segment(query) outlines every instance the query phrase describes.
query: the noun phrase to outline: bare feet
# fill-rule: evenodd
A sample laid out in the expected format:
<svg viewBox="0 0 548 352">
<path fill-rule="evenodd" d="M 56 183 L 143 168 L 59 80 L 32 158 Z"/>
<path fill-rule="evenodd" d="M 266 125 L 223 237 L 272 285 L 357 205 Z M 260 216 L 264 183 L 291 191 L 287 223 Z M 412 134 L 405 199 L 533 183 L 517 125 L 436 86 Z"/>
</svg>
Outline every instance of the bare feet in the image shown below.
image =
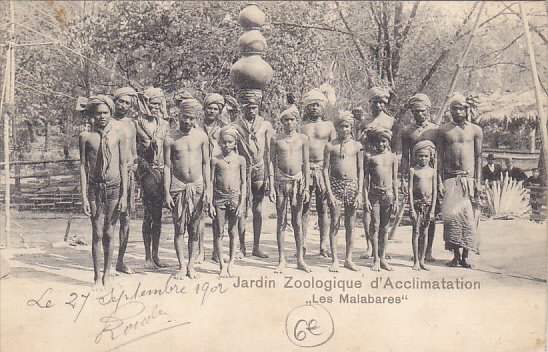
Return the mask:
<svg viewBox="0 0 548 352">
<path fill-rule="evenodd" d="M 356 266 L 354 262 L 350 260 L 346 260 L 344 264 L 344 267 L 350 270 L 354 271 L 358 271 L 361 269 L 357 266 Z"/>
<path fill-rule="evenodd" d="M 370 257 L 367 252 L 366 253 L 360 256 L 359 259 L 369 259 Z"/>
<path fill-rule="evenodd" d="M 329 271 L 332 272 L 338 272 L 338 265 L 339 267 L 338 263 L 334 263 L 330 266 L 329 267 Z"/>
<path fill-rule="evenodd" d="M 329 258 L 331 257 L 331 253 L 328 249 L 324 248 L 321 248 L 320 251 L 320 256 L 324 257 Z"/>
<path fill-rule="evenodd" d="M 186 274 L 186 267 L 183 267 L 179 269 L 179 271 L 175 274 L 174 275 L 174 279 L 179 280 L 183 280 L 185 278 Z"/>
<path fill-rule="evenodd" d="M 459 260 L 455 258 L 454 259 L 447 263 L 446 262 L 446 266 L 451 267 L 457 267 L 459 263 Z"/>
<path fill-rule="evenodd" d="M 252 255 L 260 258 L 269 258 L 269 256 L 265 253 L 258 249 L 254 249 L 252 253 Z"/>
<path fill-rule="evenodd" d="M 390 271 L 392 271 L 393 270 L 391 266 L 383 260 L 381 258 L 380 263 L 380 267 L 385 270 Z"/>
<path fill-rule="evenodd" d="M 190 267 L 189 267 L 187 271 L 187 276 L 191 279 L 195 279 L 199 278 L 199 276 L 196 272 L 194 268 Z"/>
<path fill-rule="evenodd" d="M 222 269 L 219 275 L 220 278 L 229 278 L 231 277 L 229 273 L 228 272 L 227 268 L 225 267 L 226 268 Z"/>
<path fill-rule="evenodd" d="M 169 264 L 166 263 L 159 260 L 159 258 L 155 258 L 154 261 L 155 265 L 159 268 L 164 268 L 169 267 Z"/>
<path fill-rule="evenodd" d="M 420 265 L 418 264 L 420 263 L 415 263 L 412 268 L 414 270 L 420 271 L 421 269 Z"/>
<path fill-rule="evenodd" d="M 310 273 L 312 270 L 310 268 L 304 261 L 305 260 L 301 261 L 298 260 L 297 263 L 297 269 L 302 270 L 308 273 Z"/>
<path fill-rule="evenodd" d="M 371 269 L 371 270 L 376 271 L 380 271 L 380 263 L 379 261 L 375 261 L 373 264 L 372 268 Z"/>
<path fill-rule="evenodd" d="M 134 274 L 135 272 L 131 268 L 127 267 L 127 266 L 125 263 L 121 262 L 122 263 L 117 263 L 116 270 L 118 272 L 124 273 L 127 274 Z"/>
<path fill-rule="evenodd" d="M 106 290 L 110 288 L 111 287 L 110 276 L 111 275 L 103 275 L 102 281 L 103 289 Z"/>
<path fill-rule="evenodd" d="M 105 289 L 101 281 L 97 279 L 92 287 L 92 291 L 97 292 L 104 291 Z"/>
<path fill-rule="evenodd" d="M 155 261 L 150 260 L 146 260 L 145 263 L 145 267 L 146 269 L 150 269 L 154 270 L 158 269 L 158 266 L 153 262 Z"/>
<path fill-rule="evenodd" d="M 275 269 L 275 273 L 283 273 L 284 270 L 286 266 L 286 262 L 285 259 L 282 259 L 279 264 L 277 268 Z"/>
<path fill-rule="evenodd" d="M 245 256 L 245 255 L 242 251 L 238 251 L 235 255 L 234 258 L 239 260 L 244 258 Z"/>
<path fill-rule="evenodd" d="M 205 261 L 205 252 L 199 252 L 194 262 L 196 264 L 200 264 Z"/>
<path fill-rule="evenodd" d="M 235 272 L 234 274 L 233 268 L 231 264 L 230 263 L 227 267 L 227 271 L 230 277 L 232 277 L 237 276 Z"/>
<path fill-rule="evenodd" d="M 114 277 L 115 277 L 119 275 L 116 268 L 116 270 L 113 270 L 112 266 L 110 271 L 109 276 Z"/>
<path fill-rule="evenodd" d="M 436 260 L 431 254 L 427 254 L 425 257 L 425 261 L 430 262 L 435 262 Z"/>
<path fill-rule="evenodd" d="M 420 264 L 420 268 L 423 270 L 429 271 L 430 270 L 426 267 L 424 262 L 421 262 Z"/>
<path fill-rule="evenodd" d="M 461 259 L 459 262 L 460 265 L 464 268 L 472 268 L 472 267 L 468 262 L 467 264 L 466 259 Z"/>
</svg>

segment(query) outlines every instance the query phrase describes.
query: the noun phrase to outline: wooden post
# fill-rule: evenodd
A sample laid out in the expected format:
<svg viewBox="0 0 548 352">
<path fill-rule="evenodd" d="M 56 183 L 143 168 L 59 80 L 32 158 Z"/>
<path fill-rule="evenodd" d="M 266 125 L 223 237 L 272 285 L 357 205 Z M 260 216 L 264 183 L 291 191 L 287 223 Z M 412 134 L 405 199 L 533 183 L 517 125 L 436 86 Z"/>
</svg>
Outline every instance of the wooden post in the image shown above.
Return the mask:
<svg viewBox="0 0 548 352">
<path fill-rule="evenodd" d="M 528 20 L 526 14 L 523 9 L 523 4 L 519 1 L 519 5 L 528 51 L 535 90 L 535 95 L 538 111 L 538 127 L 540 131 L 542 143 L 541 154 L 541 158 L 544 166 L 540 169 L 546 183 L 548 180 L 548 176 L 546 171 L 546 167 L 548 164 L 548 143 L 547 120 L 546 112 L 542 106 L 541 95 L 541 88 L 538 76 L 536 62 L 530 34 Z"/>
<path fill-rule="evenodd" d="M 5 197 L 4 201 L 5 213 L 5 226 L 6 246 L 10 248 L 11 240 L 11 236 L 10 199 L 10 176 L 9 153 L 9 125 L 10 127 L 9 119 L 9 115 L 3 111 L 4 103 L 7 93 L 7 87 L 10 80 L 10 61 L 11 54 L 10 52 L 12 44 L 10 41 L 6 55 L 6 65 L 4 75 L 4 79 L 0 101 L 0 117 L 3 113 L 4 121 L 4 162 L 5 172 L 4 179 Z"/>
<path fill-rule="evenodd" d="M 471 46 L 472 41 L 475 36 L 475 33 L 479 25 L 479 21 L 483 7 L 484 7 L 484 2 L 482 1 L 479 6 L 473 29 L 472 30 L 468 41 L 462 54 L 460 59 L 457 64 L 457 68 L 454 73 L 451 82 L 447 95 L 439 113 L 434 122 L 438 124 L 441 122 L 448 104 L 450 98 L 453 93 L 462 67 L 465 63 L 467 56 Z"/>
</svg>

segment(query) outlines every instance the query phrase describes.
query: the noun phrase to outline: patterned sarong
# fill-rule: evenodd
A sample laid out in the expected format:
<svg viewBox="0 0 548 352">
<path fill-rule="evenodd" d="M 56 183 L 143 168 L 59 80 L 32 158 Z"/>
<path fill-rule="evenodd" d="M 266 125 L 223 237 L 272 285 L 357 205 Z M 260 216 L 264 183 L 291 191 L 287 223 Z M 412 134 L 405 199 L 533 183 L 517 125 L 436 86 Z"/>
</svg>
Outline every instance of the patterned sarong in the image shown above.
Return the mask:
<svg viewBox="0 0 548 352">
<path fill-rule="evenodd" d="M 416 225 L 419 227 L 424 227 L 429 225 L 430 221 L 435 221 L 433 220 L 435 219 L 429 219 L 431 220 L 426 222 L 427 216 L 431 210 L 431 202 L 423 199 L 420 200 L 415 200 L 413 204 L 414 204 L 414 208 L 417 215 L 417 221 Z"/>
<path fill-rule="evenodd" d="M 202 215 L 203 207 L 203 181 L 201 180 L 194 183 L 185 183 L 175 177 L 172 177 L 170 192 L 174 200 L 175 206 L 173 210 L 173 219 L 176 226 L 178 226 L 181 231 L 181 235 L 185 235 L 188 225 L 193 223 Z"/>
<path fill-rule="evenodd" d="M 339 204 L 349 205 L 353 205 L 356 199 L 357 194 L 358 190 L 358 181 L 349 179 L 342 179 L 330 177 L 331 188 L 332 192 Z"/>
<path fill-rule="evenodd" d="M 300 199 L 302 199 L 302 196 L 304 189 L 303 175 L 301 171 L 296 175 L 287 175 L 277 167 L 275 177 L 276 191 L 278 195 L 284 195 L 286 203 L 288 201 L 291 206 L 297 206 Z"/>
<path fill-rule="evenodd" d="M 442 205 L 442 215 L 444 226 L 444 233 L 445 249 L 450 250 L 461 247 L 475 252 L 479 254 L 479 235 L 477 227 L 477 222 L 478 218 L 474 208 L 474 179 L 467 176 L 468 172 L 444 180 L 445 195 Z"/>
<path fill-rule="evenodd" d="M 240 199 L 240 190 L 235 190 L 231 192 L 223 192 L 215 188 L 213 195 L 213 202 L 214 206 L 222 210 L 229 211 L 235 211 L 239 205 Z"/>
</svg>

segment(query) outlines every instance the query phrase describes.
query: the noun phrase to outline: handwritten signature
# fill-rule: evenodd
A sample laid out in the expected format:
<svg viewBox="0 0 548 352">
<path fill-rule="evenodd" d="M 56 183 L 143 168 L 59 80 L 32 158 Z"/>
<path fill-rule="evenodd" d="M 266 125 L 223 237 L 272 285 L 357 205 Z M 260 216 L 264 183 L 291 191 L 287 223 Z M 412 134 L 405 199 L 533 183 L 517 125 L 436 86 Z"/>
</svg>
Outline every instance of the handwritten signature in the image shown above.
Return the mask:
<svg viewBox="0 0 548 352">
<path fill-rule="evenodd" d="M 333 337 L 335 331 L 333 319 L 329 311 L 324 306 L 317 304 L 311 305 L 304 305 L 296 307 L 289 312 L 286 318 L 286 335 L 292 343 L 300 347 L 315 347 L 323 345 Z"/>
</svg>

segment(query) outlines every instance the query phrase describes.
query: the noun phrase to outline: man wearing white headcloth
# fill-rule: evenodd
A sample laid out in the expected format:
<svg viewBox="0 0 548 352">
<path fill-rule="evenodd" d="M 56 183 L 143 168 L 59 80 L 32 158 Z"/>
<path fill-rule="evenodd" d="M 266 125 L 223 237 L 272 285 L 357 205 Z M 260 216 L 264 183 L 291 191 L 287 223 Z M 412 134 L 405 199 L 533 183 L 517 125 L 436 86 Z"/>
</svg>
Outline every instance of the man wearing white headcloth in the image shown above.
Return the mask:
<svg viewBox="0 0 548 352">
<path fill-rule="evenodd" d="M 137 163 L 136 136 L 136 130 L 135 121 L 132 116 L 137 97 L 137 93 L 132 87 L 123 87 L 114 91 L 113 95 L 115 107 L 115 111 L 113 117 L 113 128 L 123 131 L 126 137 L 126 143 L 128 151 L 128 189 L 127 193 L 128 197 L 128 206 L 126 212 L 120 214 L 119 244 L 118 261 L 117 259 L 116 271 L 128 274 L 132 274 L 135 272 L 124 263 L 123 258 L 126 251 L 129 237 L 130 220 L 135 203 L 135 174 Z"/>
<path fill-rule="evenodd" d="M 481 213 L 481 208 L 479 199 L 481 183 L 482 147 L 483 133 L 481 127 L 468 121 L 468 103 L 463 95 L 459 93 L 455 93 L 450 102 L 450 110 L 452 121 L 442 125 L 439 129 L 439 139 L 438 146 L 439 152 L 438 169 L 443 181 L 441 192 L 444 196 L 442 207 L 442 216 L 444 224 L 444 234 L 445 248 L 453 252 L 455 258 L 446 265 L 452 267 L 461 266 L 467 268 L 472 266 L 466 261 L 470 250 L 479 254 L 479 236 L 477 227 Z M 459 252 L 462 247 L 462 254 Z"/>
<path fill-rule="evenodd" d="M 160 267 L 168 267 L 159 260 L 158 252 L 161 229 L 161 225 L 163 201 L 163 168 L 164 164 L 163 151 L 164 140 L 169 135 L 170 129 L 168 121 L 164 118 L 167 114 L 165 108 L 166 104 L 164 92 L 159 88 L 147 88 L 142 95 L 143 105 L 143 114 L 138 118 L 136 126 L 137 134 L 137 151 L 139 158 L 138 172 L 140 180 L 144 210 L 144 217 L 142 229 L 145 251 L 145 268 L 156 269 Z"/>
<path fill-rule="evenodd" d="M 401 180 L 403 193 L 407 193 L 408 186 L 407 182 L 410 166 L 415 164 L 416 160 L 413 160 L 413 155 L 412 151 L 416 144 L 423 141 L 431 141 L 435 146 L 438 142 L 438 126 L 430 121 L 430 116 L 431 102 L 428 96 L 422 93 L 417 93 L 409 99 L 408 104 L 414 118 L 416 124 L 409 126 L 403 131 L 401 139 L 402 145 Z M 427 261 L 436 261 L 432 256 L 432 246 L 434 238 L 435 228 L 435 221 L 430 221 L 428 231 L 428 238 L 425 259 Z M 435 168 L 437 164 L 437 157 L 433 154 L 432 159 Z"/>
<path fill-rule="evenodd" d="M 312 89 L 303 96 L 303 120 L 300 127 L 302 133 L 308 136 L 309 142 L 309 160 L 311 180 L 310 185 L 310 194 L 314 193 L 316 202 L 316 208 L 318 216 L 318 224 L 320 235 L 320 255 L 326 257 L 331 257 L 327 241 L 328 237 L 328 210 L 326 194 L 326 189 L 323 177 L 323 171 L 324 149 L 326 144 L 337 137 L 334 125 L 331 121 L 324 121 L 323 118 L 328 101 L 325 95 L 318 89 Z M 310 210 L 310 200 L 303 204 L 303 216 L 302 220 L 303 228 L 303 241 L 304 251 L 306 254 L 306 240 L 308 229 Z"/>
<path fill-rule="evenodd" d="M 211 156 L 218 154 L 220 150 L 218 141 L 220 130 L 225 124 L 221 119 L 221 113 L 225 104 L 224 98 L 220 94 L 214 93 L 206 94 L 203 105 L 204 111 L 204 118 L 201 126 L 209 138 L 210 146 L 209 146 Z"/>
</svg>

